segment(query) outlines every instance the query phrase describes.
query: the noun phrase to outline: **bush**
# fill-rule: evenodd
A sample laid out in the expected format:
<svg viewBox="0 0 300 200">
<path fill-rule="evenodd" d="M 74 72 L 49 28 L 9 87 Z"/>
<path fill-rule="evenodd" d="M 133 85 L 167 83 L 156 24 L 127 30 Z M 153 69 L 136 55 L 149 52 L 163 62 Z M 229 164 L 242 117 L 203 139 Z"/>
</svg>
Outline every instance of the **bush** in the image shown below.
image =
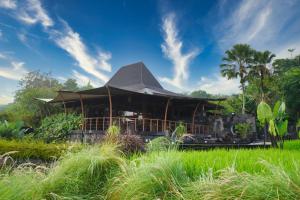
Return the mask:
<svg viewBox="0 0 300 200">
<path fill-rule="evenodd" d="M 22 129 L 23 125 L 24 127 L 24 122 L 20 121 L 15 122 L 11 122 L 3 121 L 5 122 L 0 122 L 0 137 L 5 138 L 11 139 L 14 138 L 20 138 L 24 136 L 24 131 Z"/>
<path fill-rule="evenodd" d="M 137 135 L 126 134 L 121 136 L 119 140 L 122 152 L 124 152 L 126 154 L 130 154 L 134 153 L 143 152 L 145 150 L 144 143 L 141 137 Z"/>
<path fill-rule="evenodd" d="M 61 143 L 59 144 L 47 144 L 41 141 L 37 141 L 15 140 L 0 140 L 0 155 L 3 154 L 8 153 L 6 152 L 16 151 L 16 152 L 10 155 L 13 159 L 19 159 L 23 160 L 30 159 L 37 159 L 47 161 L 57 159 L 67 151 L 73 149 L 73 150 L 77 150 L 81 148 L 81 145 L 77 144 L 72 144 L 74 145 Z"/>
<path fill-rule="evenodd" d="M 44 139 L 45 141 L 49 142 L 56 141 L 60 141 L 66 139 L 68 135 L 72 130 L 76 130 L 79 129 L 82 123 L 82 117 L 75 114 L 67 114 L 61 113 L 44 118 L 40 127 L 38 128 L 37 133 L 38 138 Z"/>
<path fill-rule="evenodd" d="M 243 139 L 247 138 L 247 137 L 249 134 L 251 130 L 251 125 L 247 123 L 239 123 L 235 125 L 235 129 L 241 138 Z"/>
</svg>

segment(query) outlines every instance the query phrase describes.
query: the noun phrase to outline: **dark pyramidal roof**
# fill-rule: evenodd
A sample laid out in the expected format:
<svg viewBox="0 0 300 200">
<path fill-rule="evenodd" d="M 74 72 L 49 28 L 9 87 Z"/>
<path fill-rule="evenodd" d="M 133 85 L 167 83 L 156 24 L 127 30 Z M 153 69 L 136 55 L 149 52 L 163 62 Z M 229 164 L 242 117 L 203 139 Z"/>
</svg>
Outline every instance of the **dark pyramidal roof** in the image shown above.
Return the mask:
<svg viewBox="0 0 300 200">
<path fill-rule="evenodd" d="M 217 99 L 203 98 L 195 98 L 181 94 L 178 94 L 164 89 L 156 79 L 153 75 L 142 62 L 136 63 L 124 66 L 118 70 L 115 74 L 104 86 L 97 88 L 77 92 L 67 91 L 60 91 L 57 97 L 49 102 L 65 102 L 69 101 L 78 100 L 80 94 L 82 98 L 86 99 L 102 97 L 107 95 L 107 87 L 111 88 L 111 92 L 114 94 L 125 94 L 130 92 L 143 94 L 159 96 L 177 99 L 190 100 L 194 101 L 205 100 L 225 100 L 222 98 Z"/>
<path fill-rule="evenodd" d="M 137 63 L 136 63 L 124 66 L 118 70 L 114 76 L 106 83 L 106 86 L 127 90 L 140 93 L 153 94 L 173 95 L 178 96 L 182 96 L 184 95 L 177 94 L 167 90 L 165 90 L 155 78 L 151 72 L 146 67 L 143 62 L 139 62 Z"/>
</svg>

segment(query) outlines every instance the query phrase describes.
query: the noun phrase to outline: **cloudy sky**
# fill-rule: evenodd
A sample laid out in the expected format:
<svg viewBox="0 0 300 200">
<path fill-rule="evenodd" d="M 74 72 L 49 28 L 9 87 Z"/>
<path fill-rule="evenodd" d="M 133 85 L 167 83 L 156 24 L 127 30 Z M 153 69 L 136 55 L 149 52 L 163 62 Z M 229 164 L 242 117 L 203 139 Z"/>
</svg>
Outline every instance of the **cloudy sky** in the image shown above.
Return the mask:
<svg viewBox="0 0 300 200">
<path fill-rule="evenodd" d="M 83 85 L 90 81 L 95 87 L 103 85 L 121 66 L 139 61 L 143 61 L 146 65 L 160 81 L 165 88 L 179 92 L 201 89 L 214 94 L 228 94 L 239 93 L 238 80 L 227 80 L 219 75 L 219 67 L 224 51 L 237 43 L 247 43 L 259 50 L 270 50 L 280 57 L 285 57 L 289 56 L 287 49 L 296 48 L 296 53 L 300 53 L 300 0 L 232 0 L 208 1 L 191 0 L 187 1 L 177 0 L 105 0 L 97 1 L 87 0 L 83 1 L 66 0 L 62 1 L 46 0 L 0 0 L 0 104 L 5 104 L 13 101 L 14 92 L 18 87 L 18 80 L 29 71 L 38 70 L 45 72 L 50 72 L 58 79 L 63 81 L 69 78 L 76 78 L 79 84 Z"/>
</svg>

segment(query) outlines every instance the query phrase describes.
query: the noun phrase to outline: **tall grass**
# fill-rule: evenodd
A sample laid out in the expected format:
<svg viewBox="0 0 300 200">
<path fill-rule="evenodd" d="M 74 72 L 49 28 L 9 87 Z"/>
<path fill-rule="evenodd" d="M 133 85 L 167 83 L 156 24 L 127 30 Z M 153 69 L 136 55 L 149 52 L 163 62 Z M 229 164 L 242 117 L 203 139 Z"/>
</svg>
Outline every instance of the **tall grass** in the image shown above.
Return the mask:
<svg viewBox="0 0 300 200">
<path fill-rule="evenodd" d="M 273 149 L 235 150 L 185 151 L 181 152 L 176 150 L 155 151 L 139 155 L 135 155 L 130 158 L 124 157 L 117 147 L 111 144 L 103 144 L 99 146 L 86 147 L 79 152 L 69 153 L 62 157 L 51 167 L 44 172 L 33 167 L 27 168 L 21 167 L 9 173 L 3 173 L 0 178 L 0 199 L 104 199 L 119 200 L 170 199 L 186 200 L 191 199 L 202 199 L 206 200 L 217 199 L 300 199 L 300 151 Z"/>
<path fill-rule="evenodd" d="M 52 143 L 48 144 L 42 141 L 34 140 L 12 140 L 0 139 L 0 155 L 11 151 L 15 151 L 17 152 L 11 155 L 14 159 L 24 159 L 22 160 L 31 159 L 38 159 L 46 161 L 57 159 L 66 152 L 72 149 L 74 150 L 78 150 L 82 148 L 82 145 L 78 144 L 64 143 Z"/>
</svg>

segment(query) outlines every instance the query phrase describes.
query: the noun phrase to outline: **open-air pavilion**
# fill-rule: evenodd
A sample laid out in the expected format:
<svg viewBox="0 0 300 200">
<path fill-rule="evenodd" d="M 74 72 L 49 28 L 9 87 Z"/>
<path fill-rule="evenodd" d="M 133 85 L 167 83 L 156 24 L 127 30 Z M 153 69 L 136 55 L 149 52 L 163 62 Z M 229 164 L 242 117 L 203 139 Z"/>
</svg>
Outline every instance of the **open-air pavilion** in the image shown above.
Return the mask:
<svg viewBox="0 0 300 200">
<path fill-rule="evenodd" d="M 62 103 L 64 107 L 65 112 L 75 112 L 84 116 L 84 122 L 81 129 L 85 132 L 104 132 L 110 125 L 115 124 L 121 127 L 121 131 L 138 134 L 158 134 L 173 131 L 179 123 L 183 123 L 186 127 L 187 133 L 196 134 L 209 134 L 210 130 L 210 124 L 209 117 L 213 115 L 211 111 L 219 110 L 218 102 L 225 99 L 195 98 L 185 95 L 172 92 L 164 89 L 142 62 L 137 63 L 125 66 L 119 69 L 113 77 L 102 87 L 77 92 L 65 91 L 59 91 L 58 94 L 50 103 Z"/>
</svg>

